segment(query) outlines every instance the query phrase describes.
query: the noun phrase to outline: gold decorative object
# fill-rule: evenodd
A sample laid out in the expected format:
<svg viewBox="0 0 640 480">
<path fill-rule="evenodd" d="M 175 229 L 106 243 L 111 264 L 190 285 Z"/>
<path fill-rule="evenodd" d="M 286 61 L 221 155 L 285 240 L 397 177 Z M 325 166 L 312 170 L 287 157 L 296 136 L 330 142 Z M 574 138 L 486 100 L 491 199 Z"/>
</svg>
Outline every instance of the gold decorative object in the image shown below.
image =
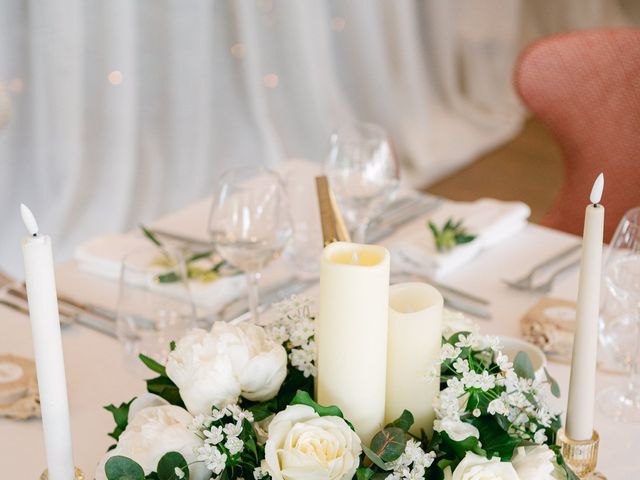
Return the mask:
<svg viewBox="0 0 640 480">
<path fill-rule="evenodd" d="M 324 246 L 337 241 L 350 241 L 350 237 L 334 197 L 329 186 L 327 176 L 316 176 L 316 186 L 321 219 Z"/>
<path fill-rule="evenodd" d="M 35 365 L 33 361 L 27 358 L 6 354 L 0 356 L 0 416 L 21 420 L 40 416 L 40 409 L 37 383 Z"/>
<path fill-rule="evenodd" d="M 83 472 L 77 467 L 75 467 L 74 478 L 74 480 L 86 480 L 86 478 Z M 40 480 L 48 480 L 49 476 L 48 475 L 48 470 L 45 470 L 41 475 Z"/>
<path fill-rule="evenodd" d="M 595 470 L 597 463 L 598 456 L 599 436 L 595 430 L 591 439 L 582 441 L 573 440 L 566 436 L 564 428 L 558 430 L 557 443 L 561 449 L 562 454 L 566 463 L 581 480 L 593 480 L 602 479 L 606 480 L 605 476 Z"/>
</svg>

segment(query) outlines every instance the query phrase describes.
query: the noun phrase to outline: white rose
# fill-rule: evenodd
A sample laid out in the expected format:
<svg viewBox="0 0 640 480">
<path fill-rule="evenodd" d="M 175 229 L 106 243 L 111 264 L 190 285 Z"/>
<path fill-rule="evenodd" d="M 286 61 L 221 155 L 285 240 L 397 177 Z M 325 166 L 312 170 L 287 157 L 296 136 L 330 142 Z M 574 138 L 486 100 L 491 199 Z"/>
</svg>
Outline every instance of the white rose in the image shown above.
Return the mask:
<svg viewBox="0 0 640 480">
<path fill-rule="evenodd" d="M 537 446 L 518 447 L 511 461 L 521 480 L 556 480 L 563 479 L 564 475 L 560 470 L 555 461 L 555 453 L 546 445 L 539 445 Z"/>
<path fill-rule="evenodd" d="M 361 449 L 361 443 L 359 438 L 342 418 L 331 416 L 320 417 L 311 407 L 304 405 L 289 406 L 274 417 L 269 426 L 265 452 L 266 468 L 273 480 L 297 480 L 303 478 L 307 480 L 351 480 L 358 466 Z"/>
<path fill-rule="evenodd" d="M 143 469 L 146 475 L 156 470 L 159 461 L 166 452 L 176 451 L 182 454 L 188 464 L 196 461 L 194 449 L 202 445 L 202 441 L 189 427 L 193 419 L 192 415 L 182 408 L 170 405 L 148 407 L 141 409 L 133 416 L 124 432 L 120 436 L 117 446 L 106 454 L 100 462 L 95 473 L 95 480 L 106 480 L 105 466 L 107 459 L 120 454 L 137 462 Z M 196 480 L 204 480 L 209 478 L 210 474 L 202 462 L 192 464 L 189 468 L 190 478 Z"/>
<path fill-rule="evenodd" d="M 440 432 L 445 431 L 451 440 L 458 441 L 462 441 L 469 437 L 479 438 L 479 431 L 475 426 L 469 423 L 446 418 L 444 419 L 434 421 L 434 430 Z"/>
<path fill-rule="evenodd" d="M 219 408 L 235 403 L 240 395 L 250 400 L 259 401 L 271 399 L 276 395 L 286 376 L 287 356 L 285 349 L 268 338 L 262 328 L 249 323 L 234 326 L 223 322 L 216 322 L 210 332 L 197 329 L 192 331 L 177 342 L 175 350 L 170 353 L 166 368 L 167 374 L 177 386 L 188 410 L 194 414 L 209 414 L 213 405 Z"/>
<path fill-rule="evenodd" d="M 477 455 L 471 452 L 467 452 L 465 457 L 458 465 L 452 474 L 449 466 L 445 470 L 445 480 L 520 480 L 517 473 L 511 463 L 507 462 L 501 462 L 499 458 L 495 457 L 490 459 Z"/>
</svg>

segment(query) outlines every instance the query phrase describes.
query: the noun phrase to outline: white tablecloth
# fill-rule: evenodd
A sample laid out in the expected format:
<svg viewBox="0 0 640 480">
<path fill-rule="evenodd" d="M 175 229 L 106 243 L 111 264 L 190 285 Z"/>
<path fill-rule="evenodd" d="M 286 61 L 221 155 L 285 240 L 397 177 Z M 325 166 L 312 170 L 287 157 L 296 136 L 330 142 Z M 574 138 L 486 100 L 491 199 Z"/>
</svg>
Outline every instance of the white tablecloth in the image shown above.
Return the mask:
<svg viewBox="0 0 640 480">
<path fill-rule="evenodd" d="M 113 427 L 111 416 L 102 406 L 127 400 L 145 390 L 144 382 L 124 362 L 119 343 L 113 339 L 81 326 L 71 326 L 64 330 L 63 337 L 76 464 L 91 476 L 99 459 L 111 442 L 107 434 Z M 449 284 L 491 300 L 492 321 L 480 321 L 483 332 L 518 336 L 520 317 L 539 300 L 537 296 L 509 289 L 501 282 L 501 278 L 516 277 L 541 260 L 577 241 L 576 237 L 529 224 L 525 229 L 507 241 L 487 251 L 466 266 L 445 278 L 442 283 Z M 21 422 L 0 419 L 0 479 L 36 480 L 45 467 L 44 447 L 40 421 L 36 420 Z M 640 455 L 636 452 L 640 441 L 640 425 L 615 424 L 597 411 L 595 420 L 601 439 L 599 468 L 612 480 L 640 478 Z M 59 266 L 57 273 L 58 288 L 61 292 L 82 300 L 114 308 L 117 288 L 114 282 L 79 272 L 73 261 Z M 0 306 L 0 352 L 32 357 L 32 350 L 28 317 Z M 577 271 L 557 283 L 554 295 L 563 298 L 576 298 Z M 569 366 L 551 363 L 548 370 L 557 378 L 566 396 L 569 377 Z M 624 377 L 598 373 L 598 389 L 624 381 Z M 418 220 L 383 243 L 389 244 L 407 234 L 407 229 L 425 228 L 422 221 Z"/>
</svg>

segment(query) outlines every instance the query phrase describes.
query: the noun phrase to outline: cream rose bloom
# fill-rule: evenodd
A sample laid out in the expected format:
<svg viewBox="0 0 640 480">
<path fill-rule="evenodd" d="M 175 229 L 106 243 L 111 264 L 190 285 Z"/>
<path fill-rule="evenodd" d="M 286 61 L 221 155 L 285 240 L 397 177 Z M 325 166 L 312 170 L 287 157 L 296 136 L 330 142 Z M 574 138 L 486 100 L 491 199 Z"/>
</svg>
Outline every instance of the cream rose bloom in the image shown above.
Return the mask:
<svg viewBox="0 0 640 480">
<path fill-rule="evenodd" d="M 261 401 L 274 398 L 286 376 L 287 356 L 285 349 L 268 338 L 262 328 L 249 323 L 234 326 L 223 322 L 216 322 L 210 333 L 200 329 L 193 330 L 177 342 L 175 350 L 170 353 L 166 367 L 167 374 L 177 386 L 188 410 L 195 415 L 210 413 L 213 405 L 220 409 L 229 404 L 236 403 L 240 395 L 250 400 Z"/>
<path fill-rule="evenodd" d="M 293 405 L 278 413 L 269 424 L 268 439 L 265 446 L 265 466 L 273 480 L 351 480 L 359 464 L 359 456 L 362 450 L 360 439 L 342 418 L 331 416 L 320 417 L 311 407 L 304 405 Z"/>
<path fill-rule="evenodd" d="M 480 456 L 471 452 L 467 452 L 466 456 L 458 465 L 452 474 L 450 467 L 445 468 L 445 480 L 520 480 L 519 477 L 512 464 L 508 462 L 503 462 L 497 457 L 490 459 Z"/>
<path fill-rule="evenodd" d="M 143 408 L 137 411 L 130 420 L 128 426 L 120 436 L 117 446 L 103 457 L 98 466 L 95 473 L 95 480 L 106 480 L 105 465 L 109 458 L 119 455 L 127 457 L 137 462 L 143 469 L 146 475 L 156 470 L 159 461 L 163 455 L 171 451 L 176 451 L 182 454 L 188 464 L 197 460 L 193 449 L 202 445 L 202 441 L 189 427 L 194 417 L 182 408 L 171 405 L 162 405 Z M 201 461 L 190 466 L 190 478 L 194 480 L 204 480 L 209 478 L 210 473 Z"/>
<path fill-rule="evenodd" d="M 520 480 L 559 480 L 565 478 L 564 474 L 557 465 L 555 461 L 555 453 L 546 445 L 538 445 L 536 446 L 518 447 L 515 452 L 511 462 L 518 474 Z"/>
<path fill-rule="evenodd" d="M 451 419 L 443 419 L 439 420 L 435 420 L 433 427 L 435 431 L 447 433 L 450 439 L 456 441 L 462 441 L 469 437 L 479 438 L 479 431 L 475 426 L 469 423 Z"/>
</svg>

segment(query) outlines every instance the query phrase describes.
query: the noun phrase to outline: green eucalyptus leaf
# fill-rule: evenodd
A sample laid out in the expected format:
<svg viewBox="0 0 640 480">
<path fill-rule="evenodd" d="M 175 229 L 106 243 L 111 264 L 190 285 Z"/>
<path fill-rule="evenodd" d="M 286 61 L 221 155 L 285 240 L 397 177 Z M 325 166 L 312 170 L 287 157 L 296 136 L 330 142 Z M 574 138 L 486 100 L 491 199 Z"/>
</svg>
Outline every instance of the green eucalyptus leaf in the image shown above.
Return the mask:
<svg viewBox="0 0 640 480">
<path fill-rule="evenodd" d="M 375 472 L 375 471 L 370 468 L 362 467 L 361 467 L 356 470 L 356 480 L 369 480 L 374 476 Z"/>
<path fill-rule="evenodd" d="M 456 463 L 464 458 L 467 452 L 470 451 L 482 456 L 485 456 L 485 451 L 480 447 L 478 438 L 471 436 L 461 441 L 456 441 L 450 438 L 446 432 L 442 431 L 443 432 L 434 432 L 434 443 L 437 444 L 439 449 L 447 454 L 447 457 L 453 457 L 456 459 Z"/>
<path fill-rule="evenodd" d="M 161 283 L 172 283 L 176 282 L 180 280 L 180 276 L 178 273 L 174 272 L 169 272 L 167 273 L 159 274 L 157 277 L 158 282 Z"/>
<path fill-rule="evenodd" d="M 401 428 L 395 427 L 390 427 L 384 429 L 373 437 L 371 444 L 371 448 L 383 461 L 388 462 L 394 461 L 401 456 L 405 449 L 407 440 L 405 431 Z"/>
<path fill-rule="evenodd" d="M 183 475 L 182 480 L 189 480 L 189 472 L 188 465 L 183 455 L 178 452 L 173 451 L 167 453 L 162 456 L 158 463 L 157 472 L 159 480 L 180 480 L 176 472 L 176 468 L 182 471 Z"/>
<path fill-rule="evenodd" d="M 186 259 L 186 263 L 190 263 L 199 260 L 203 259 L 208 258 L 212 255 L 213 251 L 209 250 L 210 251 L 199 252 L 201 253 L 196 253 L 190 256 L 190 257 Z"/>
<path fill-rule="evenodd" d="M 388 470 L 386 465 L 384 461 L 372 450 L 370 448 L 363 444 L 362 449 L 366 456 L 367 457 L 377 466 L 383 470 Z"/>
<path fill-rule="evenodd" d="M 551 392 L 556 398 L 560 398 L 561 394 L 559 385 L 555 379 L 550 375 L 548 371 L 545 366 L 544 370 L 547 382 L 549 383 Z"/>
<path fill-rule="evenodd" d="M 385 428 L 392 427 L 397 427 L 402 429 L 406 434 L 414 423 L 414 418 L 411 412 L 405 409 L 402 413 L 400 417 L 394 421 L 388 424 Z"/>
<path fill-rule="evenodd" d="M 528 356 L 524 351 L 519 351 L 516 356 L 513 363 L 513 367 L 516 374 L 520 377 L 529 379 L 533 380 L 535 377 L 535 373 L 531 362 Z"/>
<path fill-rule="evenodd" d="M 139 358 L 148 368 L 154 372 L 160 374 L 158 375 L 166 376 L 166 371 L 164 366 L 155 360 L 143 354 L 139 354 Z"/>
<path fill-rule="evenodd" d="M 153 378 L 146 381 L 148 392 L 155 394 L 166 400 L 173 405 L 184 407 L 184 403 L 180 395 L 178 387 L 166 376 L 160 376 Z"/>
<path fill-rule="evenodd" d="M 108 480 L 144 480 L 145 476 L 144 471 L 139 464 L 129 458 L 122 456 L 114 456 L 109 458 L 105 464 L 105 473 Z"/>
</svg>

